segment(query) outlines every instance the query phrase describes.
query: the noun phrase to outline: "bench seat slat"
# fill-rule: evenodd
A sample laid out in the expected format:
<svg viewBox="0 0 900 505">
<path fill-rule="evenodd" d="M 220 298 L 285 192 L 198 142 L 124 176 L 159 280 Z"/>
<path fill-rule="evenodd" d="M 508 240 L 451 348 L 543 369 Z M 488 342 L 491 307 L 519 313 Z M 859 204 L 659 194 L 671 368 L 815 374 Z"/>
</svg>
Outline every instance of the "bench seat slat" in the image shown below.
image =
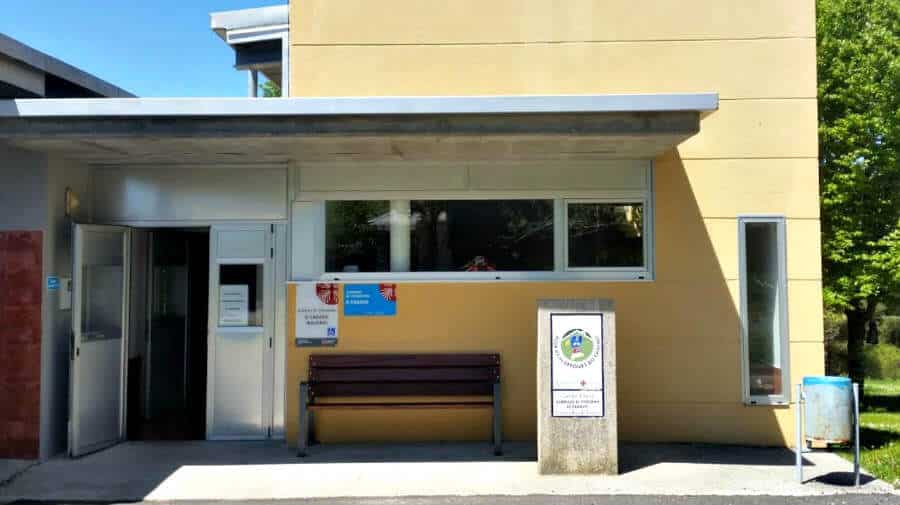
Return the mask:
<svg viewBox="0 0 900 505">
<path fill-rule="evenodd" d="M 493 391 L 493 382 L 421 382 L 414 382 L 378 383 L 340 382 L 310 383 L 310 390 L 313 397 L 320 396 L 472 396 L 491 395 Z"/>
<path fill-rule="evenodd" d="M 451 381 L 458 381 L 471 382 L 482 381 L 491 382 L 499 379 L 499 367 L 443 367 L 441 368 L 315 368 L 311 370 L 310 381 L 315 383 L 336 382 L 411 382 L 426 381 L 430 382 Z"/>
<path fill-rule="evenodd" d="M 310 369 L 325 368 L 400 368 L 429 367 L 487 367 L 500 365 L 500 356 L 496 354 L 332 354 L 312 354 L 309 359 Z"/>
<path fill-rule="evenodd" d="M 502 455 L 502 402 L 499 354 L 471 354 L 314 354 L 309 356 L 309 378 L 300 384 L 298 455 L 305 456 L 313 426 L 312 410 L 335 409 L 359 410 L 364 409 L 457 409 L 490 408 L 492 412 L 492 442 L 494 454 Z M 408 402 L 398 397 L 411 397 Z"/>
<path fill-rule="evenodd" d="M 478 401 L 476 402 L 431 402 L 409 403 L 322 403 L 309 405 L 309 409 L 313 410 L 322 409 L 381 409 L 388 408 L 392 409 L 397 408 L 420 409 L 441 409 L 492 408 L 494 404 L 490 401 Z"/>
</svg>

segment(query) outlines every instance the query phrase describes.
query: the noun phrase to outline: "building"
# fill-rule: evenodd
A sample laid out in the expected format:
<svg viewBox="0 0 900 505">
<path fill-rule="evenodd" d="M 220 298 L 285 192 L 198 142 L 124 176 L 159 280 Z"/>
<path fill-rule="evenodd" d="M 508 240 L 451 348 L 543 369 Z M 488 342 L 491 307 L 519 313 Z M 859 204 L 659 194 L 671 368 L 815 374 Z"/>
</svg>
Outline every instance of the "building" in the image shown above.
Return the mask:
<svg viewBox="0 0 900 505">
<path fill-rule="evenodd" d="M 818 202 L 814 1 L 739 0 L 530 2 L 293 0 L 288 7 L 212 14 L 212 29 L 235 48 L 236 68 L 247 71 L 253 96 L 260 73 L 283 84 L 282 99 L 117 99 L 0 101 L 3 229 L 33 231 L 34 269 L 20 275 L 21 252 L 7 257 L 17 284 L 40 289 L 40 298 L 11 297 L 7 304 L 39 305 L 43 318 L 25 320 L 3 338 L 40 348 L 40 454 L 85 453 L 125 438 L 297 438 L 299 381 L 305 380 L 310 353 L 403 352 L 497 352 L 501 353 L 505 435 L 512 440 L 533 440 L 536 432 L 535 311 L 538 298 L 611 297 L 617 309 L 619 436 L 624 440 L 789 445 L 793 435 L 793 384 L 824 369 Z M 319 412 L 316 437 L 323 442 L 488 439 L 488 411 L 375 409 Z M 396 284 L 396 315 L 359 317 L 339 306 L 339 336 L 336 346 L 298 347 L 291 281 Z M 37 172 L 43 182 L 27 188 L 20 183 Z M 69 277 L 77 310 L 67 309 Z M 244 285 L 247 291 L 227 293 L 220 286 Z M 88 224 L 66 234 L 69 221 Z"/>
<path fill-rule="evenodd" d="M 0 99 L 33 98 L 97 98 L 112 97 L 125 98 L 134 96 L 120 88 L 0 33 Z"/>
</svg>

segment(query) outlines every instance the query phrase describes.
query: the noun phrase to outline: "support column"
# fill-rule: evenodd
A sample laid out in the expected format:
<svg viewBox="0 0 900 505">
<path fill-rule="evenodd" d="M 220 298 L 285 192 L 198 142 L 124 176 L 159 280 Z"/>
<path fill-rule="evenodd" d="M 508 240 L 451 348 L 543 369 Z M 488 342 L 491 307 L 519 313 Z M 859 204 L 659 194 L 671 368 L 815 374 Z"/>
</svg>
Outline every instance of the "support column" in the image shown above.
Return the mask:
<svg viewBox="0 0 900 505">
<path fill-rule="evenodd" d="M 390 210 L 390 242 L 391 272 L 408 272 L 410 269 L 411 240 L 410 227 L 410 219 L 411 209 L 409 200 L 392 200 Z"/>
<path fill-rule="evenodd" d="M 254 98 L 258 97 L 259 82 L 258 81 L 258 70 L 252 69 L 248 71 L 248 96 Z"/>
</svg>

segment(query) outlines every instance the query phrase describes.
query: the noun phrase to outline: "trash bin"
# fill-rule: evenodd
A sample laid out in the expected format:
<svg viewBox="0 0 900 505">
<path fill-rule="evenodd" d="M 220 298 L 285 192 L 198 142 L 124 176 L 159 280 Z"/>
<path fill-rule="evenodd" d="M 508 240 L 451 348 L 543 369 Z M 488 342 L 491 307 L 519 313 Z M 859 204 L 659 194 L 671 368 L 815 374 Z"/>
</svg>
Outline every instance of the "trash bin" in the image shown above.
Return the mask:
<svg viewBox="0 0 900 505">
<path fill-rule="evenodd" d="M 849 444 L 853 439 L 853 392 L 852 383 L 849 378 L 824 376 L 810 376 L 803 379 L 803 389 L 805 396 L 804 414 L 805 418 L 805 434 L 807 441 L 812 441 L 818 444 Z"/>
</svg>

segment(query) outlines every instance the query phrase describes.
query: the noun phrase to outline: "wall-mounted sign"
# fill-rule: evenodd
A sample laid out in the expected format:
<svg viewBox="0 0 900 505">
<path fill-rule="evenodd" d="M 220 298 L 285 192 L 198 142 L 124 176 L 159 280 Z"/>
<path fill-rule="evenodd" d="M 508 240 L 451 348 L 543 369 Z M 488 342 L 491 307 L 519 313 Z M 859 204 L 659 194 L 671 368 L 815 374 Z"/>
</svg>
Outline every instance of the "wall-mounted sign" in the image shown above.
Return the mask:
<svg viewBox="0 0 900 505">
<path fill-rule="evenodd" d="M 338 305 L 340 286 L 334 283 L 301 282 L 296 283 L 295 344 L 299 346 L 314 346 L 335 345 L 339 336 L 338 329 Z"/>
<path fill-rule="evenodd" d="M 249 326 L 249 285 L 220 285 L 219 310 L 219 326 Z"/>
<path fill-rule="evenodd" d="M 588 314 L 554 313 L 550 315 L 551 329 L 551 416 L 556 417 L 603 417 L 605 408 L 603 356 L 603 314 Z"/>
<path fill-rule="evenodd" d="M 58 290 L 60 286 L 60 282 L 58 277 L 54 276 L 47 276 L 47 289 L 50 291 L 54 291 Z"/>
<path fill-rule="evenodd" d="M 395 316 L 397 312 L 397 285 L 390 283 L 380 284 L 350 284 L 344 285 L 344 316 Z"/>
</svg>

